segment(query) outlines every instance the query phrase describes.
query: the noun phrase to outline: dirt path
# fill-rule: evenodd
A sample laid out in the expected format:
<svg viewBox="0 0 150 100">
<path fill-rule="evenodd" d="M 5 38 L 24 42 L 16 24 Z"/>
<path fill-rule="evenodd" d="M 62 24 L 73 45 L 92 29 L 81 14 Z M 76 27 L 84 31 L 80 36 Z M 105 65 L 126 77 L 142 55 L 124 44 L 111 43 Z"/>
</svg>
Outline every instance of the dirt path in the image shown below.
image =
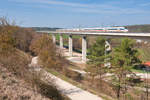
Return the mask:
<svg viewBox="0 0 150 100">
<path fill-rule="evenodd" d="M 98 96 L 91 93 L 87 91 L 81 89 L 63 80 L 45 71 L 44 72 L 44 73 L 46 77 L 47 78 L 51 78 L 55 80 L 55 83 L 57 87 L 63 94 L 67 96 L 72 100 L 103 100 L 102 98 L 98 97 Z M 37 65 L 38 61 L 38 57 L 35 57 L 32 59 L 31 66 L 33 66 Z M 39 70 L 43 70 L 41 69 L 39 68 Z"/>
</svg>

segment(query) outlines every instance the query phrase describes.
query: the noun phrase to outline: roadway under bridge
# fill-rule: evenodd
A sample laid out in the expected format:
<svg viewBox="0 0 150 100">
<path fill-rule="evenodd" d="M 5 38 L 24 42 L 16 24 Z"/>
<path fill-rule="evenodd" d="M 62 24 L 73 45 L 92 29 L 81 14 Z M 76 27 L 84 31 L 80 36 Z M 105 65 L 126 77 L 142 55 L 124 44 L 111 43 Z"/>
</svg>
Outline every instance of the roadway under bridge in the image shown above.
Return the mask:
<svg viewBox="0 0 150 100">
<path fill-rule="evenodd" d="M 72 56 L 73 54 L 73 43 L 72 36 L 74 35 L 78 35 L 82 37 L 82 61 L 85 62 L 87 61 L 87 57 L 86 59 L 87 53 L 87 42 L 86 37 L 89 36 L 102 36 L 106 38 L 114 38 L 127 37 L 131 38 L 136 39 L 147 41 L 150 41 L 150 33 L 101 33 L 95 32 L 97 33 L 91 32 L 73 32 L 69 31 L 71 32 L 57 31 L 37 31 L 38 33 L 47 34 L 52 34 L 53 42 L 54 43 L 56 43 L 56 39 L 55 35 L 58 34 L 60 35 L 60 39 L 59 43 L 60 41 L 59 45 L 60 43 L 60 48 L 63 48 L 63 39 L 62 35 L 64 34 L 69 36 L 69 55 Z M 105 50 L 110 50 L 110 45 L 108 41 L 106 41 L 106 46 L 109 47 Z"/>
</svg>

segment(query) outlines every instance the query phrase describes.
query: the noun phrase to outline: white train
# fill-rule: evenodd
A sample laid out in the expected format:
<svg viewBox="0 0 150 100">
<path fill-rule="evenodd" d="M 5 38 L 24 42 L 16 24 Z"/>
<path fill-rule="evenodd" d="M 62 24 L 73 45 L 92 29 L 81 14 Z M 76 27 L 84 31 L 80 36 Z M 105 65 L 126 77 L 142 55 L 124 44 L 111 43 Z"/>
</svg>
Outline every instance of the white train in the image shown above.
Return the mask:
<svg viewBox="0 0 150 100">
<path fill-rule="evenodd" d="M 129 32 L 127 31 L 129 30 L 124 27 L 98 27 L 96 28 L 80 28 L 66 29 L 61 29 L 61 31 L 71 31 L 76 32 L 80 31 L 83 32 L 81 31 L 86 32 Z"/>
</svg>

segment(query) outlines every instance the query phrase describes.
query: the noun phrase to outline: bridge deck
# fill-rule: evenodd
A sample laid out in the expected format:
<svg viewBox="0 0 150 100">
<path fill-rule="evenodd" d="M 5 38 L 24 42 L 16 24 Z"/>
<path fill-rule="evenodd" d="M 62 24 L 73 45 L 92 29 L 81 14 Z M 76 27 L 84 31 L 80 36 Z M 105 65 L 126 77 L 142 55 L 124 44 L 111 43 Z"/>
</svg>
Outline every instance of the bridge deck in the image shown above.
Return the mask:
<svg viewBox="0 0 150 100">
<path fill-rule="evenodd" d="M 76 35 L 85 35 L 100 36 L 104 36 L 119 37 L 141 37 L 142 39 L 142 37 L 146 38 L 150 38 L 150 33 L 116 33 L 118 32 L 114 33 L 113 32 L 111 33 L 106 33 L 98 32 L 100 33 L 96 32 L 65 32 L 57 31 L 59 32 L 55 31 L 38 31 L 36 32 L 45 33 L 57 34 L 61 34 Z"/>
</svg>

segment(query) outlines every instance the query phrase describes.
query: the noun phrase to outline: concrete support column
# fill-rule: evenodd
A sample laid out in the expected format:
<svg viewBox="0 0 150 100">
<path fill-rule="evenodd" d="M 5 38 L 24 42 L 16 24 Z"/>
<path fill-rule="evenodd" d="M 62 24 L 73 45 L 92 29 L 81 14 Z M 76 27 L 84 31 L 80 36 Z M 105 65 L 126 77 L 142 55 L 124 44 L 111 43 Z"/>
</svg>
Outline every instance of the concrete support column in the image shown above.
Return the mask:
<svg viewBox="0 0 150 100">
<path fill-rule="evenodd" d="M 106 56 L 108 52 L 111 51 L 111 46 L 109 42 L 109 41 L 106 40 L 105 43 L 105 54 Z M 105 59 L 106 63 L 104 65 L 105 67 L 109 67 L 110 68 L 111 67 L 110 58 Z"/>
<path fill-rule="evenodd" d="M 60 35 L 60 48 L 63 49 L 63 38 L 61 34 Z"/>
<path fill-rule="evenodd" d="M 73 44 L 72 39 L 72 35 L 69 35 L 69 56 L 72 56 L 73 54 L 72 50 L 73 52 Z"/>
<path fill-rule="evenodd" d="M 86 62 L 87 50 L 87 43 L 86 36 L 82 36 L 82 61 L 85 62 Z"/>
<path fill-rule="evenodd" d="M 110 51 L 111 51 L 111 46 L 109 42 L 109 41 L 106 40 L 105 43 L 105 49 L 106 47 L 105 51 L 106 53 Z"/>
<path fill-rule="evenodd" d="M 54 34 L 52 34 L 53 43 L 56 44 L 56 38 Z"/>
</svg>

